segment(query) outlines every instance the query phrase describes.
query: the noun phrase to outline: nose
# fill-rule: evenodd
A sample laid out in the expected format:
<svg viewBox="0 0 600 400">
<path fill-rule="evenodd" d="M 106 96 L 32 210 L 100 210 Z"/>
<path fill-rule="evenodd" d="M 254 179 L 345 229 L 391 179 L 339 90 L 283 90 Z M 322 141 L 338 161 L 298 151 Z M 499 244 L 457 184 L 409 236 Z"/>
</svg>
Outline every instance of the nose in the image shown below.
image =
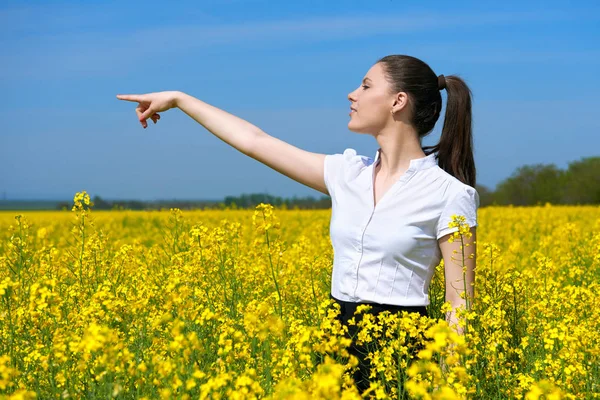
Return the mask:
<svg viewBox="0 0 600 400">
<path fill-rule="evenodd" d="M 349 93 L 347 97 L 349 101 L 353 102 L 357 101 L 355 100 L 355 96 L 354 94 L 356 90 L 354 91 L 350 93 Z"/>
</svg>

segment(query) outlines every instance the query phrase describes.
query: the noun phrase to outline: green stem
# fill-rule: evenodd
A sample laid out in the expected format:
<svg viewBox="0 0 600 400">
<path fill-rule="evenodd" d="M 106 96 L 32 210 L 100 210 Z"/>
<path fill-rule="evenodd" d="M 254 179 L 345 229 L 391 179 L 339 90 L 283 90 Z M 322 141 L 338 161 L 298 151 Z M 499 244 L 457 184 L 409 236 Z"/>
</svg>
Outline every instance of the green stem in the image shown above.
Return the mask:
<svg viewBox="0 0 600 400">
<path fill-rule="evenodd" d="M 266 237 L 268 249 L 268 253 L 270 265 L 271 270 L 277 293 L 278 294 L 279 312 L 280 317 L 282 317 L 282 300 L 280 291 L 279 287 L 274 271 L 271 254 L 270 248 L 270 244 L 268 232 L 269 231 L 265 230 Z M 263 213 L 263 218 L 266 219 L 264 216 L 264 210 Z"/>
<path fill-rule="evenodd" d="M 315 300 L 315 306 L 317 314 L 316 313 L 318 320 L 319 318 L 319 326 L 321 326 L 321 319 L 319 314 L 318 303 L 318 302 L 314 286 L 314 280 L 312 264 L 311 263 L 310 269 L 311 275 L 310 273 L 311 282 L 311 286 L 314 302 Z M 316 260 L 318 258 L 315 258 L 315 262 Z"/>
<path fill-rule="evenodd" d="M 466 307 L 465 320 L 465 325 L 464 334 L 468 333 L 468 313 L 470 310 L 469 293 L 466 286 L 466 271 L 464 270 L 465 262 L 465 247 L 463 235 L 461 233 L 461 248 L 462 258 L 461 269 L 463 272 L 463 286 L 465 294 L 465 303 Z"/>
<path fill-rule="evenodd" d="M 79 260 L 80 274 L 79 278 L 81 287 L 83 287 L 83 257 L 85 246 L 85 214 L 82 214 L 81 218 L 81 222 L 80 226 L 82 242 L 81 245 L 80 257 Z"/>
</svg>

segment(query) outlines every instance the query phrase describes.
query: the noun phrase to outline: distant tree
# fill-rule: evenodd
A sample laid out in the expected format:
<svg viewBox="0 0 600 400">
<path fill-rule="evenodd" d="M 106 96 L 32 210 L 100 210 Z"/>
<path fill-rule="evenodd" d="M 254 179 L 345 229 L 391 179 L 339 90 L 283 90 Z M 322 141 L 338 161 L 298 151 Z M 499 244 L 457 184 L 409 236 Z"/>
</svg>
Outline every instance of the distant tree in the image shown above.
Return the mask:
<svg viewBox="0 0 600 400">
<path fill-rule="evenodd" d="M 494 201 L 494 192 L 487 187 L 479 184 L 480 185 L 476 185 L 476 189 L 479 195 L 480 201 L 480 207 L 489 206 L 487 205 L 492 205 Z"/>
<path fill-rule="evenodd" d="M 564 187 L 564 171 L 560 170 L 553 164 L 548 165 L 540 164 L 534 165 L 526 165 L 521 167 L 507 179 L 498 184 L 494 197 L 498 204 L 528 205 L 543 204 L 547 202 L 558 204 L 562 203 Z"/>
<path fill-rule="evenodd" d="M 568 168 L 565 173 L 565 180 L 563 196 L 567 204 L 600 204 L 600 157 L 587 157 L 577 161 L 569 163 Z"/>
<path fill-rule="evenodd" d="M 99 196 L 95 195 L 92 200 L 94 204 L 93 209 L 100 210 L 110 210 L 112 207 L 111 203 L 104 200 Z"/>
</svg>

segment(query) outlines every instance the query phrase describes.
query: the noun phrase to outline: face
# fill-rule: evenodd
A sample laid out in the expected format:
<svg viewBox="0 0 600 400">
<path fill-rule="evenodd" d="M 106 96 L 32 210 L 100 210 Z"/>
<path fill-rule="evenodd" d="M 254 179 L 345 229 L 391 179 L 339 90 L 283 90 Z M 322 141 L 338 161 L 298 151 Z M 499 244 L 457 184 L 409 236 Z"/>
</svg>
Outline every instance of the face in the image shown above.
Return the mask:
<svg viewBox="0 0 600 400">
<path fill-rule="evenodd" d="M 402 104 L 395 100 L 399 96 L 401 102 L 404 95 L 396 95 L 391 93 L 390 84 L 385 80 L 383 68 L 380 63 L 376 63 L 369 70 L 358 88 L 349 94 L 348 98 L 351 103 L 350 107 L 356 111 L 350 110 L 350 120 L 348 124 L 349 130 L 359 133 L 369 133 L 373 134 L 382 130 L 393 121 L 393 116 L 390 112 L 393 106 L 396 114 L 400 109 Z"/>
</svg>

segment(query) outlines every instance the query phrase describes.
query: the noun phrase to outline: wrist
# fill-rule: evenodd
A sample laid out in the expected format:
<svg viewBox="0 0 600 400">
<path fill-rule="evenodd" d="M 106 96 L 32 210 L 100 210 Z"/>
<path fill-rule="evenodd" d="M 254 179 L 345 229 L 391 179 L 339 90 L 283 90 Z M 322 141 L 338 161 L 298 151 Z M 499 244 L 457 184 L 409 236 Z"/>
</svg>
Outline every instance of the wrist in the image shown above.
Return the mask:
<svg viewBox="0 0 600 400">
<path fill-rule="evenodd" d="M 173 104 L 173 108 L 179 108 L 182 100 L 185 95 L 185 93 L 181 91 L 175 91 L 174 93 Z"/>
</svg>

